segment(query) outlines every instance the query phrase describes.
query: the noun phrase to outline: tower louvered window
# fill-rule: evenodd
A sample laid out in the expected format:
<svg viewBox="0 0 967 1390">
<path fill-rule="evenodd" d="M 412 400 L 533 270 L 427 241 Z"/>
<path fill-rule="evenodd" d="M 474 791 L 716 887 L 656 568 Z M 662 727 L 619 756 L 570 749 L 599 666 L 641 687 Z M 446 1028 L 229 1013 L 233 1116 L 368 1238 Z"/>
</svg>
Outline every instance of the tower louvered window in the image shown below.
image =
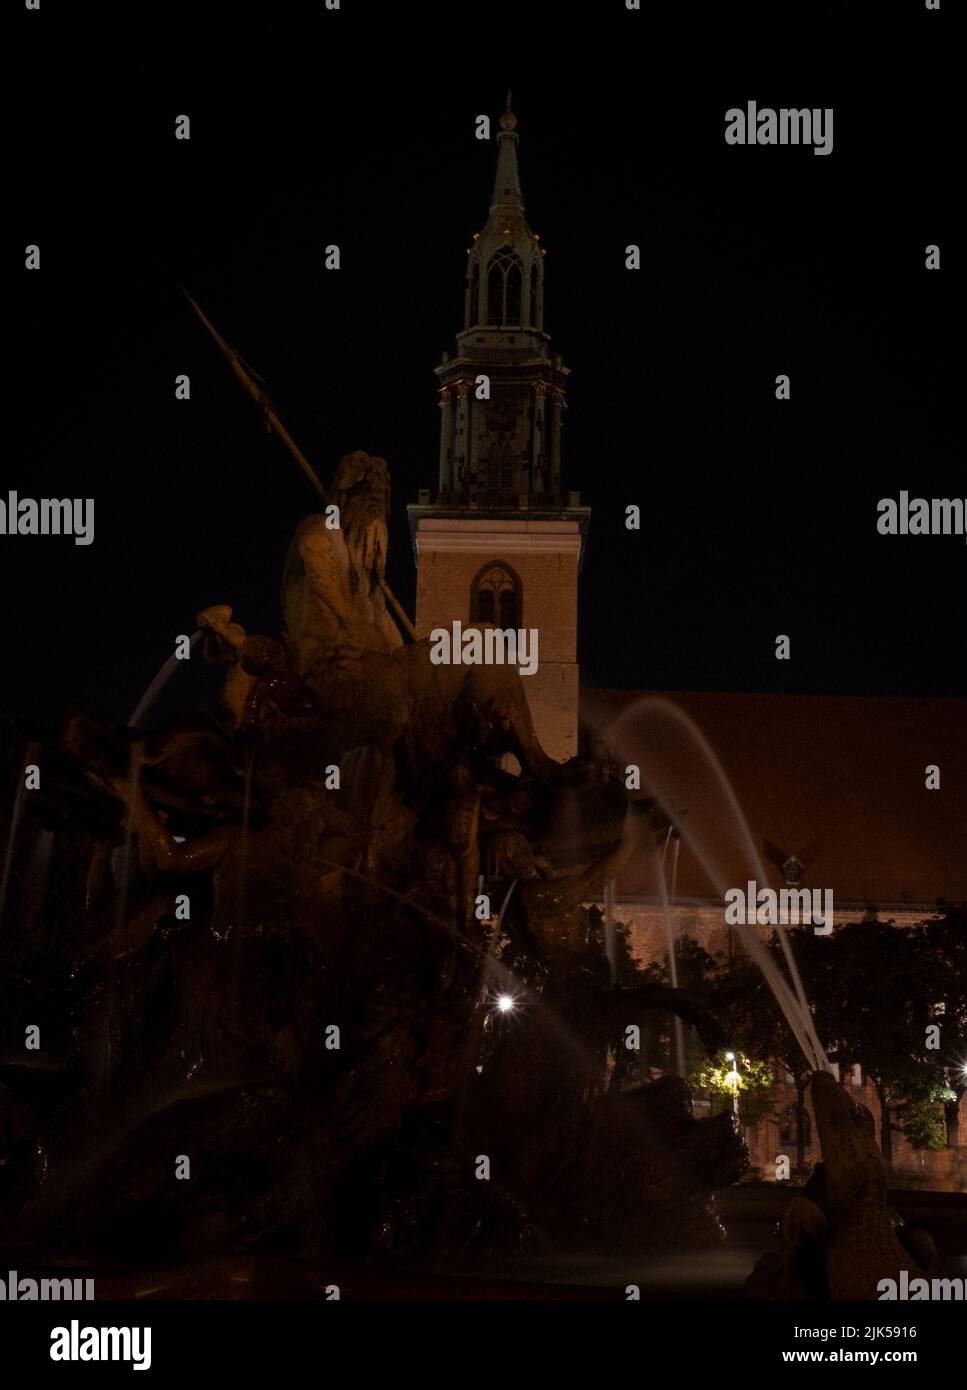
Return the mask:
<svg viewBox="0 0 967 1390">
<path fill-rule="evenodd" d="M 519 325 L 521 321 L 521 310 L 523 277 L 520 259 L 511 246 L 505 244 L 491 258 L 488 269 L 488 323 L 492 326 L 511 324 Z"/>
</svg>

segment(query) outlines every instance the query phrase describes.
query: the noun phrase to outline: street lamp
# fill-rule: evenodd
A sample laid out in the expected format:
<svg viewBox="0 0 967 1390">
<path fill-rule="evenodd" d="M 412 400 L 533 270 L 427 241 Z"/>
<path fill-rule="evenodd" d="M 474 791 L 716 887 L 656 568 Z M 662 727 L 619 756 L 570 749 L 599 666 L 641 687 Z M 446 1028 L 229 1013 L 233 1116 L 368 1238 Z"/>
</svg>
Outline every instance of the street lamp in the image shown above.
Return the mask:
<svg viewBox="0 0 967 1390">
<path fill-rule="evenodd" d="M 726 1076 L 726 1080 L 732 1085 L 733 1095 L 733 1112 L 736 1116 L 738 1112 L 737 1098 L 739 1079 L 739 1074 L 735 1066 L 735 1055 L 732 1051 L 725 1054 L 727 1060 L 733 1064 L 731 1069 Z"/>
</svg>

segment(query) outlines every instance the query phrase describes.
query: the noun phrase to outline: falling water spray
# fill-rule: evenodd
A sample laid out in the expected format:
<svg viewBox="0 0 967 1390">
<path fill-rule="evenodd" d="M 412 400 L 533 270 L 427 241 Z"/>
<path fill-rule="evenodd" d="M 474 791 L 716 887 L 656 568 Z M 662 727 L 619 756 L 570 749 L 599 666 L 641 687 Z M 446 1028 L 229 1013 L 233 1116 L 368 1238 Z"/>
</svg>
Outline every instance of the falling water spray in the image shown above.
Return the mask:
<svg viewBox="0 0 967 1390">
<path fill-rule="evenodd" d="M 128 721 L 130 728 L 136 729 L 171 677 L 184 659 L 173 653 L 164 663 L 146 689 Z M 189 652 L 204 635 L 200 629 L 194 632 L 189 640 Z"/>
<path fill-rule="evenodd" d="M 719 894 L 724 898 L 729 886 L 696 827 L 694 815 L 683 817 L 678 809 L 681 804 L 680 794 L 673 794 L 659 784 L 658 770 L 642 757 L 635 736 L 642 734 L 642 721 L 649 721 L 652 733 L 662 723 L 670 734 L 684 734 L 726 801 L 743 852 L 763 882 L 767 877 L 737 798 L 729 780 L 710 744 L 690 717 L 670 701 L 660 697 L 648 697 L 635 701 L 609 730 L 610 741 L 640 767 L 644 786 L 656 797 L 663 812 L 698 859 Z M 817 1033 L 786 932 L 779 927 L 779 938 L 792 983 L 786 979 L 754 928 L 736 931 L 739 939 L 761 971 L 808 1062 L 814 1070 L 832 1070 Z"/>
</svg>

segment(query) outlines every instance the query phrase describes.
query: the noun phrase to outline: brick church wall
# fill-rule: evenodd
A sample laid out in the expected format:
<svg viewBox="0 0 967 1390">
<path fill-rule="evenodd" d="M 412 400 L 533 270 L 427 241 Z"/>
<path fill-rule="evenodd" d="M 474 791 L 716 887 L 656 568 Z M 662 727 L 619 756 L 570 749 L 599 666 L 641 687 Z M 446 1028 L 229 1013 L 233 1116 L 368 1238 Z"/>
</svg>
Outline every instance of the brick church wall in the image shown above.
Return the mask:
<svg viewBox="0 0 967 1390">
<path fill-rule="evenodd" d="M 579 670 L 576 660 L 578 574 L 580 539 L 577 525 L 570 521 L 490 517 L 421 518 L 417 534 L 419 557 L 417 585 L 416 626 L 420 638 L 437 628 L 450 628 L 453 622 L 469 623 L 471 586 L 479 571 L 490 562 L 504 563 L 520 577 L 522 595 L 521 627 L 538 630 L 538 671 L 521 679 L 539 740 L 547 753 L 561 762 L 577 753 Z"/>
</svg>

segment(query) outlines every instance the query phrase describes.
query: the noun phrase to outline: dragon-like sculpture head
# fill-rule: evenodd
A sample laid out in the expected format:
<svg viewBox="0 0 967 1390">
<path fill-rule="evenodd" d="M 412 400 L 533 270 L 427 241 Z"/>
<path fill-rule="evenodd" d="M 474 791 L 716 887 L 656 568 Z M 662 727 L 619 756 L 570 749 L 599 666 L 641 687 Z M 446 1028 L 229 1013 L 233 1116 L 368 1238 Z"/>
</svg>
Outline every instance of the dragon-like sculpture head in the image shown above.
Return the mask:
<svg viewBox="0 0 967 1390">
<path fill-rule="evenodd" d="M 811 1082 L 811 1093 L 823 1156 L 827 1199 L 831 1211 L 857 1200 L 885 1203 L 887 1187 L 886 1170 L 876 1142 L 874 1118 L 867 1107 L 853 1099 L 829 1072 L 815 1072 Z"/>
</svg>

